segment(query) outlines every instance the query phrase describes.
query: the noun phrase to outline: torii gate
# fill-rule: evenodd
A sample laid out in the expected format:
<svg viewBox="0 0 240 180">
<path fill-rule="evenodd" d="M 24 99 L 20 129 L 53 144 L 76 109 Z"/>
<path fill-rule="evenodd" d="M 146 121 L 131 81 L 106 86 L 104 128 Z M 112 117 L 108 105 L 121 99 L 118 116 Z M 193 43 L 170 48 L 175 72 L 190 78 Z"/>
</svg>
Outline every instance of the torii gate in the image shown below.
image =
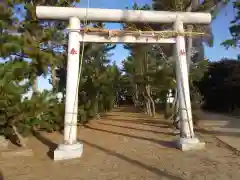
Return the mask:
<svg viewBox="0 0 240 180">
<path fill-rule="evenodd" d="M 83 148 L 83 144 L 77 141 L 77 134 L 78 90 L 79 57 L 80 47 L 80 42 L 113 43 L 153 43 L 157 44 L 164 43 L 168 43 L 175 44 L 177 86 L 179 94 L 181 125 L 181 136 L 177 142 L 177 147 L 184 151 L 195 149 L 201 149 L 205 147 L 205 143 L 200 141 L 194 134 L 193 128 L 191 106 L 189 87 L 188 72 L 185 45 L 185 39 L 183 35 L 184 31 L 183 23 L 193 24 L 209 24 L 211 21 L 211 15 L 208 13 L 184 12 L 156 11 L 125 10 L 109 9 L 85 8 L 65 7 L 37 6 L 36 12 L 37 17 L 41 19 L 64 20 L 69 20 L 70 28 L 68 46 L 67 82 L 66 89 L 66 100 L 64 124 L 64 143 L 59 145 L 57 149 L 54 152 L 54 160 L 59 160 L 76 158 L 82 156 Z M 80 21 L 86 20 L 100 22 L 136 22 L 159 23 L 174 23 L 173 29 L 178 32 L 177 36 L 173 38 L 159 38 L 154 35 L 148 36 L 139 34 L 139 36 L 126 34 L 125 35 L 108 37 L 97 34 L 86 34 L 80 32 Z"/>
</svg>

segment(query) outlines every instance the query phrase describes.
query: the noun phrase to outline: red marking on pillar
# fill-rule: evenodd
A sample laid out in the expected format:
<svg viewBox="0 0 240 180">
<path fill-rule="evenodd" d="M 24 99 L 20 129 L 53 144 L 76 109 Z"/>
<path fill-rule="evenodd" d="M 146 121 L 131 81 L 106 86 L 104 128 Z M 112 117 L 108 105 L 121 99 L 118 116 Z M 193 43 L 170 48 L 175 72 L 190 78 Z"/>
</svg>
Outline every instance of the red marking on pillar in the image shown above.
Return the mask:
<svg viewBox="0 0 240 180">
<path fill-rule="evenodd" d="M 70 54 L 75 55 L 77 54 L 77 52 L 73 47 L 70 52 Z"/>
<path fill-rule="evenodd" d="M 185 50 L 181 49 L 179 54 L 182 56 L 186 55 L 186 54 Z"/>
</svg>

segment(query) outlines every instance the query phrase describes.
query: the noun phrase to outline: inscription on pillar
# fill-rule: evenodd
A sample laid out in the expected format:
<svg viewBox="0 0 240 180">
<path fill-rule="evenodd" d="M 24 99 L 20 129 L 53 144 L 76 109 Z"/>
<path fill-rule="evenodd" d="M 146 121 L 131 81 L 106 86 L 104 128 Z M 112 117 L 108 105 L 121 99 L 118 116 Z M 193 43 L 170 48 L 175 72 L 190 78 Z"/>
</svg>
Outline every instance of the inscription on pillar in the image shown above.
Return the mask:
<svg viewBox="0 0 240 180">
<path fill-rule="evenodd" d="M 186 54 L 185 50 L 181 49 L 179 53 L 180 55 L 181 56 L 187 55 Z"/>
<path fill-rule="evenodd" d="M 73 47 L 70 52 L 70 54 L 75 55 L 77 54 L 77 49 L 76 51 Z"/>
</svg>

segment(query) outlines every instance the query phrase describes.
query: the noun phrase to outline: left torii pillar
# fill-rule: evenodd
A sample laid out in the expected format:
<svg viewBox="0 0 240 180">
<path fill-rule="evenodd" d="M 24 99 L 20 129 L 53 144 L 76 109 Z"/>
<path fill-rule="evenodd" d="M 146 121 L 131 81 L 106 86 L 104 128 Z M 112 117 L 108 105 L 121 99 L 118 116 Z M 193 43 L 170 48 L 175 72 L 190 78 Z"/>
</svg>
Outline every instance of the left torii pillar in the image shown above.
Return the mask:
<svg viewBox="0 0 240 180">
<path fill-rule="evenodd" d="M 65 108 L 64 127 L 64 142 L 58 146 L 58 147 L 54 152 L 54 160 L 60 160 L 77 158 L 82 156 L 83 148 L 83 144 L 77 141 L 77 127 L 78 105 L 78 86 L 79 64 L 79 57 L 80 47 L 79 38 L 80 22 L 79 18 L 75 17 L 71 17 L 69 20 L 69 24 L 71 31 L 69 32 L 68 51 L 67 75 L 66 96 Z"/>
</svg>

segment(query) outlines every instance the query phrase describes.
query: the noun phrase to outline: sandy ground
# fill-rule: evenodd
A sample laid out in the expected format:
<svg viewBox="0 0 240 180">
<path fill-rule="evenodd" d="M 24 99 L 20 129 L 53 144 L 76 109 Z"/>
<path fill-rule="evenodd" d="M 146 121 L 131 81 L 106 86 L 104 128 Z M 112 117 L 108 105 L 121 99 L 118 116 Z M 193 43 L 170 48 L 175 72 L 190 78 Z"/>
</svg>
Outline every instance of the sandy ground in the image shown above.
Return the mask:
<svg viewBox="0 0 240 180">
<path fill-rule="evenodd" d="M 34 152 L 34 157 L 12 157 L 4 158 L 0 157 L 0 170 L 4 176 L 4 180 L 168 180 L 180 180 L 184 179 L 189 180 L 238 180 L 240 176 L 240 156 L 236 155 L 226 148 L 218 146 L 218 142 L 212 135 L 205 133 L 198 133 L 199 137 L 206 142 L 206 150 L 183 152 L 175 148 L 173 140 L 178 138 L 173 133 L 167 122 L 159 118 L 153 119 L 145 115 L 138 113 L 133 113 L 131 108 L 127 107 L 123 107 L 117 109 L 98 120 L 92 121 L 87 125 L 79 129 L 79 138 L 84 145 L 84 152 L 82 158 L 70 160 L 55 162 L 51 159 L 52 149 L 56 148 L 56 144 L 61 142 L 63 136 L 57 133 L 49 134 L 39 134 L 35 137 L 30 138 L 28 142 L 29 146 Z"/>
</svg>

